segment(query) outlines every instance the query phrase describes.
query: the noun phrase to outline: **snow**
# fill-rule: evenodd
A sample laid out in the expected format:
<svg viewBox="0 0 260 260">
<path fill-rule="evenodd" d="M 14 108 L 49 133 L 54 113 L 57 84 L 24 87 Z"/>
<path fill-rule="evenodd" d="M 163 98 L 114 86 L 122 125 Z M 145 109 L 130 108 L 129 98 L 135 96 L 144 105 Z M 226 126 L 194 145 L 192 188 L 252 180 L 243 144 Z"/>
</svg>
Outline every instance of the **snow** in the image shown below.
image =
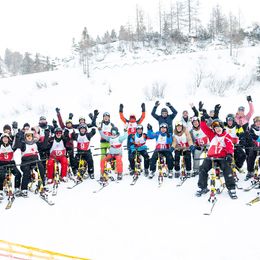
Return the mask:
<svg viewBox="0 0 260 260">
<path fill-rule="evenodd" d="M 210 206 L 207 201 L 208 195 L 198 198 L 194 196 L 197 186 L 197 177 L 189 179 L 180 187 L 175 187 L 179 181 L 175 179 L 165 179 L 162 187 L 158 188 L 156 177 L 150 180 L 142 176 L 134 186 L 130 185 L 131 177 L 127 174 L 121 183 L 112 183 L 99 193 L 93 193 L 100 185 L 94 180 L 88 180 L 71 190 L 66 188 L 67 184 L 62 183 L 59 187 L 54 206 L 50 206 L 31 192 L 28 199 L 17 198 L 10 210 L 4 210 L 5 202 L 0 203 L 1 239 L 41 248 L 98 260 L 108 259 L 141 260 L 165 259 L 192 260 L 244 259 L 259 260 L 260 251 L 258 240 L 259 228 L 257 216 L 260 212 L 259 204 L 249 207 L 244 204 L 256 196 L 256 190 L 248 192 L 237 190 L 238 200 L 230 200 L 226 190 L 218 196 L 218 201 L 211 216 L 202 215 Z M 235 113 L 238 106 L 243 105 L 247 108 L 246 95 L 252 94 L 256 116 L 260 110 L 260 104 L 256 102 L 259 92 L 259 83 L 253 81 L 248 90 L 238 92 L 238 86 L 245 83 L 256 65 L 260 47 L 236 49 L 236 62 L 229 57 L 229 50 L 224 50 L 175 55 L 168 60 L 90 71 L 90 79 L 82 74 L 81 68 L 69 69 L 3 79 L 0 80 L 1 106 L 0 116 L 2 125 L 17 120 L 20 127 L 26 122 L 36 126 L 40 115 L 46 115 L 50 124 L 55 115 L 55 108 L 60 107 L 64 121 L 70 112 L 74 113 L 74 123 L 81 116 L 86 116 L 96 108 L 100 111 L 99 120 L 104 112 L 110 112 L 112 121 L 123 131 L 123 123 L 119 120 L 118 110 L 120 102 L 124 104 L 124 112 L 126 117 L 133 113 L 138 117 L 141 113 L 141 103 L 145 102 L 147 111 L 144 127 L 149 121 L 156 130 L 159 124 L 149 115 L 157 97 L 150 101 L 145 100 L 144 88 L 150 89 L 156 83 L 166 85 L 165 98 L 160 100 L 159 112 L 168 100 L 179 112 L 175 121 L 179 119 L 183 110 L 189 108 L 189 103 L 193 102 L 197 105 L 200 100 L 204 101 L 206 109 L 212 109 L 217 102 L 222 105 L 220 116 L 223 120 L 228 113 Z M 230 76 L 236 81 L 226 92 L 217 96 L 212 93 L 206 88 L 209 81 L 213 77 L 223 80 Z M 199 65 L 205 75 L 210 75 L 199 88 L 192 88 L 194 80 L 194 72 Z M 99 157 L 95 157 L 95 178 L 99 179 Z M 239 174 L 239 185 L 245 187 L 250 184 L 243 181 L 245 175 Z M 95 147 L 99 147 L 99 134 L 97 133 L 92 142 Z M 127 173 L 127 152 L 124 151 L 124 168 Z M 148 144 L 152 151 L 155 142 L 151 140 Z M 17 150 L 16 157 L 19 163 L 20 154 Z M 108 96 L 109 89 L 113 92 Z"/>
</svg>

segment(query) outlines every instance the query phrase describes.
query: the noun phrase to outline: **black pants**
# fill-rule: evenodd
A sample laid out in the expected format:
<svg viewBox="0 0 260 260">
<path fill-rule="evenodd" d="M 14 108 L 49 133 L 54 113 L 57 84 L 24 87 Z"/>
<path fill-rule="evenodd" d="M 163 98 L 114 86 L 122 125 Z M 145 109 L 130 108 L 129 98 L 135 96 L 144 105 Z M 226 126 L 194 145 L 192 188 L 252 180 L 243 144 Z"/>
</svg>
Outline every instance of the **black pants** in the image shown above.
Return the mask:
<svg viewBox="0 0 260 260">
<path fill-rule="evenodd" d="M 151 160 L 150 161 L 150 169 L 151 171 L 155 171 L 156 169 L 156 165 L 159 154 L 159 153 L 164 156 L 165 156 L 166 160 L 166 164 L 167 164 L 169 170 L 172 170 L 174 165 L 174 161 L 172 153 L 169 151 L 155 151 L 152 156 Z"/>
<path fill-rule="evenodd" d="M 236 146 L 234 152 L 235 165 L 239 168 L 241 168 L 243 166 L 244 162 L 246 159 L 246 155 L 245 151 L 241 148 L 242 147 Z"/>
<path fill-rule="evenodd" d="M 75 165 L 77 170 L 78 168 L 80 159 L 82 159 L 86 161 L 88 166 L 87 169 L 88 167 L 88 173 L 90 174 L 94 173 L 94 166 L 93 159 L 92 155 L 91 150 L 87 150 L 89 151 L 78 151 L 78 152 L 75 158 Z"/>
<path fill-rule="evenodd" d="M 220 168 L 223 172 L 225 182 L 227 189 L 235 189 L 235 181 L 233 177 L 231 166 L 227 163 L 227 161 L 223 159 L 224 160 L 217 160 L 215 161 L 216 163 Z M 201 189 L 207 188 L 208 177 L 208 173 L 209 171 L 212 167 L 212 161 L 210 158 L 206 158 L 200 167 L 199 173 L 199 177 L 198 184 L 199 188 L 203 188 Z"/>
<path fill-rule="evenodd" d="M 183 151 L 179 150 L 175 150 L 175 170 L 178 171 L 180 170 L 180 156 L 182 155 L 184 156 L 185 168 L 188 171 L 192 170 L 191 169 L 191 152 L 189 150 Z"/>
<path fill-rule="evenodd" d="M 67 154 L 69 158 L 69 162 L 72 169 L 74 172 L 74 169 L 77 169 L 77 164 L 76 160 L 74 156 L 74 152 L 73 148 L 67 148 Z"/>
<path fill-rule="evenodd" d="M 21 173 L 16 166 L 15 161 L 10 161 L 8 162 L 4 161 L 0 161 L 0 190 L 3 190 L 3 184 L 6 177 L 6 174 L 10 172 L 9 171 L 15 176 L 14 183 L 14 187 L 16 188 L 20 188 L 21 182 Z M 6 165 L 11 165 L 13 166 L 8 166 L 4 167 Z"/>
<path fill-rule="evenodd" d="M 43 187 L 45 184 L 45 172 L 43 164 L 41 161 L 37 161 L 38 159 L 38 157 L 33 156 L 29 156 L 27 157 L 22 157 L 21 169 L 23 173 L 21 188 L 22 190 L 26 190 L 28 189 L 28 185 L 31 180 L 31 170 L 35 168 L 37 166 L 43 183 Z M 35 162 L 36 161 L 38 162 Z M 45 165 L 45 162 L 44 163 Z"/>
<path fill-rule="evenodd" d="M 146 150 L 141 150 L 143 151 L 138 151 L 138 152 L 142 157 L 143 155 L 144 161 L 144 168 L 147 169 L 149 168 L 149 160 L 150 162 L 149 156 Z M 135 161 L 136 151 L 135 151 L 131 153 L 130 154 L 130 165 L 132 170 L 134 170 L 135 166 Z"/>
<path fill-rule="evenodd" d="M 259 153 L 260 155 L 260 151 L 257 151 L 253 149 L 248 149 L 247 165 L 247 168 L 248 172 L 254 172 L 254 167 L 256 158 Z M 260 159 L 259 161 L 259 167 L 260 165 Z"/>
</svg>

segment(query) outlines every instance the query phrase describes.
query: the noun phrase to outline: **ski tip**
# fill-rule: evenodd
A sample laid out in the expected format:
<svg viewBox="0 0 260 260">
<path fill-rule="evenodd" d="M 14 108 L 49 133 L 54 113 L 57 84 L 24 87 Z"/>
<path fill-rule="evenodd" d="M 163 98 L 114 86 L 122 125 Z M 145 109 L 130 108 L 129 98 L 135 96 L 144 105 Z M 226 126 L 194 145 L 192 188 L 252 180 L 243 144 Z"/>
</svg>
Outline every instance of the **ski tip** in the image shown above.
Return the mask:
<svg viewBox="0 0 260 260">
<path fill-rule="evenodd" d="M 208 213 L 203 213 L 203 215 L 207 215 L 208 216 L 212 214 Z"/>
</svg>

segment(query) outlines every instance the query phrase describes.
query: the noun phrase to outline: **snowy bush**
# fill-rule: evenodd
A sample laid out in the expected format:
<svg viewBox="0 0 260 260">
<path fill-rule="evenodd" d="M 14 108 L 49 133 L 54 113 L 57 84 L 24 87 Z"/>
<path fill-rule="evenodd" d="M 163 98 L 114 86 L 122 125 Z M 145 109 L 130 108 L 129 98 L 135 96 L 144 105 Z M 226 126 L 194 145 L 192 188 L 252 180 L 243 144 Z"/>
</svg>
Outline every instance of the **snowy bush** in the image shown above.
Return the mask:
<svg viewBox="0 0 260 260">
<path fill-rule="evenodd" d="M 47 88 L 47 86 L 46 82 L 36 81 L 36 84 L 35 82 L 37 89 L 39 89 Z"/>
<path fill-rule="evenodd" d="M 213 77 L 212 77 L 211 81 L 207 85 L 207 87 L 211 93 L 222 97 L 225 96 L 225 92 L 230 89 L 234 84 L 235 86 L 235 80 L 234 76 L 230 76 L 226 78 L 228 79 L 217 79 Z"/>
<path fill-rule="evenodd" d="M 258 57 L 257 69 L 256 74 L 256 78 L 259 82 L 260 80 L 260 57 Z"/>
<path fill-rule="evenodd" d="M 144 94 L 147 101 L 152 101 L 158 98 L 163 98 L 165 97 L 166 83 L 162 83 L 157 81 L 153 83 L 151 89 L 150 87 L 146 87 L 144 90 Z"/>
</svg>

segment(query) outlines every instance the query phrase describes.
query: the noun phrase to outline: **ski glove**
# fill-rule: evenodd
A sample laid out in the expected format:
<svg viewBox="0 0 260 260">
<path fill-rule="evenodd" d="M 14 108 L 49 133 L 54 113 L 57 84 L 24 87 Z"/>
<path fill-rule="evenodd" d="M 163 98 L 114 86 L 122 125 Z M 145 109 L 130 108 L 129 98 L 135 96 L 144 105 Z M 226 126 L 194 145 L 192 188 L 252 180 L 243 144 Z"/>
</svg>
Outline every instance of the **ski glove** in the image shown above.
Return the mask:
<svg viewBox="0 0 260 260">
<path fill-rule="evenodd" d="M 94 115 L 97 116 L 98 116 L 99 112 L 97 109 L 95 110 L 94 111 Z"/>
<path fill-rule="evenodd" d="M 221 107 L 221 106 L 222 105 L 219 104 L 215 105 L 215 112 L 219 112 L 219 111 Z"/>
<path fill-rule="evenodd" d="M 89 113 L 89 116 L 92 121 L 93 118 L 93 114 L 91 113 Z"/>
<path fill-rule="evenodd" d="M 46 128 L 44 132 L 44 135 L 48 137 L 50 135 L 50 131 L 49 128 Z"/>
<path fill-rule="evenodd" d="M 155 103 L 155 107 L 158 107 L 160 105 L 159 101 L 156 101 Z"/>
<path fill-rule="evenodd" d="M 169 107 L 171 106 L 171 103 L 170 102 L 166 102 L 166 106 Z"/>
<path fill-rule="evenodd" d="M 18 124 L 15 120 L 12 124 L 12 128 L 14 129 L 18 129 Z"/>
<path fill-rule="evenodd" d="M 73 117 L 73 113 L 69 113 L 69 119 L 72 119 Z"/>
<path fill-rule="evenodd" d="M 124 108 L 123 104 L 120 104 L 119 108 L 119 112 L 123 112 L 123 106 Z"/>
<path fill-rule="evenodd" d="M 91 131 L 92 135 L 95 135 L 96 133 L 96 129 L 92 128 Z"/>
<path fill-rule="evenodd" d="M 60 112 L 60 108 L 56 107 L 58 108 L 55 109 L 58 114 Z"/>
<path fill-rule="evenodd" d="M 141 104 L 142 112 L 145 112 L 145 103 L 143 103 Z"/>
<path fill-rule="evenodd" d="M 201 100 L 199 103 L 199 111 L 202 111 L 204 103 L 203 105 L 202 101 Z"/>
<path fill-rule="evenodd" d="M 57 125 L 57 122 L 54 118 L 52 121 L 53 125 Z"/>
<path fill-rule="evenodd" d="M 202 150 L 202 147 L 198 146 L 195 146 L 195 149 L 198 150 Z"/>
<path fill-rule="evenodd" d="M 204 115 L 202 115 L 200 119 L 201 119 L 201 122 L 205 122 L 206 120 Z"/>
<path fill-rule="evenodd" d="M 232 154 L 227 154 L 227 157 L 226 155 L 225 159 L 229 165 L 230 164 L 232 163 L 232 157 L 233 159 Z"/>
<path fill-rule="evenodd" d="M 66 129 L 64 132 L 64 137 L 69 137 L 69 130 Z"/>
<path fill-rule="evenodd" d="M 250 95 L 248 97 L 247 95 L 247 100 L 248 102 L 252 102 L 252 99 Z"/>
<path fill-rule="evenodd" d="M 147 127 L 148 130 L 152 130 L 152 127 L 148 122 Z"/>
</svg>

